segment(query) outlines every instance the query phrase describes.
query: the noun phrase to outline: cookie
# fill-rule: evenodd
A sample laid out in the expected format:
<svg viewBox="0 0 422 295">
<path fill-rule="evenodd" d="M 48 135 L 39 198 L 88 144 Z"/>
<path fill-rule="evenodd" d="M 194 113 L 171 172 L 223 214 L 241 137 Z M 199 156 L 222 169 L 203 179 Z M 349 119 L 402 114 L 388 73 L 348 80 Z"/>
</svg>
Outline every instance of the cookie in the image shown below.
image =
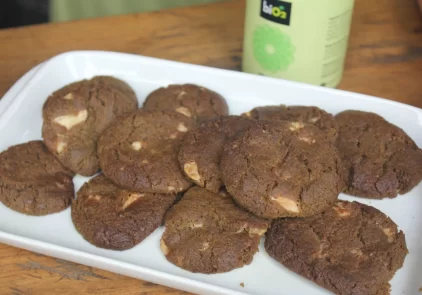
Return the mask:
<svg viewBox="0 0 422 295">
<path fill-rule="evenodd" d="M 132 89 L 124 82 L 112 77 L 98 76 L 88 81 L 84 80 L 68 85 L 53 93 L 46 101 L 43 108 L 43 124 L 42 133 L 46 146 L 59 160 L 63 165 L 76 173 L 89 177 L 99 171 L 99 165 L 96 150 L 97 141 L 102 132 L 119 117 L 138 109 L 138 104 L 136 96 Z"/>
<path fill-rule="evenodd" d="M 342 157 L 345 169 L 344 173 L 347 184 L 346 193 L 357 196 L 376 199 L 393 198 L 400 194 L 404 194 L 408 192 L 419 183 L 422 177 L 422 152 L 411 138 L 400 128 L 388 122 L 378 115 L 373 113 L 349 110 L 338 114 L 335 118 L 339 126 L 339 136 L 337 142 L 337 146 Z"/>
<path fill-rule="evenodd" d="M 224 148 L 220 164 L 224 183 L 228 191 L 240 205 L 258 216 L 265 218 L 275 218 L 291 216 L 310 216 L 320 212 L 335 201 L 343 188 L 340 157 L 332 141 L 327 139 L 323 131 L 312 125 L 299 122 L 277 121 L 262 121 L 227 142 Z"/>
<path fill-rule="evenodd" d="M 170 262 L 188 271 L 209 274 L 227 272 L 251 263 L 254 255 L 258 250 L 261 235 L 265 233 L 268 227 L 268 221 L 258 218 L 236 206 L 230 196 L 224 193 L 216 194 L 199 187 L 192 187 L 179 202 L 169 210 L 165 222 L 166 229 L 161 239 L 160 245 L 163 253 Z"/>
<path fill-rule="evenodd" d="M 227 139 L 232 137 L 239 132 L 253 125 L 255 121 L 237 116 L 230 116 L 220 118 L 215 120 L 203 123 L 197 128 L 187 134 L 184 139 L 181 146 L 179 156 L 179 162 L 187 177 L 198 185 L 206 189 L 214 192 L 218 192 L 223 184 L 221 179 L 220 160 L 223 146 Z"/>
<path fill-rule="evenodd" d="M 288 121 L 306 123 L 314 125 L 327 133 L 327 135 L 335 140 L 337 136 L 338 130 L 337 124 L 334 119 L 333 115 L 315 106 L 292 106 L 281 105 L 277 106 L 269 106 L 257 107 L 242 115 L 257 120 L 284 120 Z"/>
<path fill-rule="evenodd" d="M 216 92 L 200 86 L 191 84 L 185 84 L 181 85 L 170 85 L 167 87 L 163 87 L 156 90 L 149 94 L 142 107 L 146 110 L 151 110 L 174 111 L 178 112 L 197 121 L 202 121 L 214 118 L 219 116 L 228 115 L 228 106 L 224 98 Z"/>
<path fill-rule="evenodd" d="M 270 256 L 292 271 L 312 281 L 336 294 L 343 295 L 389 294 L 390 289 L 389 282 L 397 270 L 401 268 L 408 252 L 403 232 L 398 230 L 396 224 L 384 214 L 375 208 L 355 202 L 338 201 L 337 204 L 328 209 L 322 214 L 307 218 L 289 218 L 275 220 L 266 235 L 265 248 Z"/>
<path fill-rule="evenodd" d="M 176 198 L 176 194 L 165 194 L 139 193 L 123 189 L 115 185 L 102 174 L 100 174 L 83 185 L 77 194 L 77 199 L 72 202 L 72 207 L 71 214 L 74 225 L 78 232 L 89 242 L 97 247 L 116 250 L 125 250 L 133 247 L 141 242 L 163 223 L 163 219 L 167 210 L 174 202 Z"/>
<path fill-rule="evenodd" d="M 0 154 L 0 201 L 6 206 L 18 212 L 30 215 L 45 215 L 58 212 L 67 208 L 70 204 L 74 196 L 73 173 L 66 169 L 47 149 L 42 141 L 32 141 L 27 143 L 16 145 L 9 148 Z"/>
<path fill-rule="evenodd" d="M 115 123 L 103 133 L 98 142 L 98 155 L 103 173 L 116 184 L 125 188 L 136 191 L 162 193 L 180 192 L 189 188 L 191 184 L 184 176 L 178 161 L 178 156 L 180 145 L 184 135 L 195 126 L 193 120 L 177 112 L 147 111 L 141 109 Z"/>
</svg>

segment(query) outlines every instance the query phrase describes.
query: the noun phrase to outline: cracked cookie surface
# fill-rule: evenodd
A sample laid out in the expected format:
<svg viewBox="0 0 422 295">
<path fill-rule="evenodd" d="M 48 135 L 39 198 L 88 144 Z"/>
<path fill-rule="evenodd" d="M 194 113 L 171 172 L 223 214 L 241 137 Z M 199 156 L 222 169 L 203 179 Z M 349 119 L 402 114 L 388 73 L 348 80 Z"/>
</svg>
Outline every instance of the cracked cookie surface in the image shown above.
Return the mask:
<svg viewBox="0 0 422 295">
<path fill-rule="evenodd" d="M 142 107 L 146 110 L 176 111 L 199 122 L 228 114 L 228 105 L 224 98 L 219 94 L 207 88 L 191 84 L 184 84 L 182 85 L 174 84 L 167 87 L 163 87 L 156 90 L 149 94 Z"/>
<path fill-rule="evenodd" d="M 347 184 L 346 193 L 361 197 L 380 199 L 387 197 L 392 198 L 408 192 L 422 180 L 422 152 L 411 138 L 400 128 L 388 122 L 378 115 L 373 113 L 349 110 L 338 114 L 335 118 L 339 126 L 339 134 L 337 145 L 344 164 L 344 173 Z"/>
<path fill-rule="evenodd" d="M 44 215 L 58 212 L 67 208 L 70 204 L 74 196 L 73 173 L 65 168 L 47 149 L 42 141 L 32 141 L 27 143 L 16 145 L 9 148 L 0 154 L 0 201 L 6 206 L 16 211 L 29 215 Z"/>
<path fill-rule="evenodd" d="M 194 182 L 198 185 L 206 189 L 214 192 L 218 192 L 223 184 L 221 179 L 220 160 L 224 144 L 226 140 L 232 137 L 239 132 L 255 124 L 253 120 L 236 116 L 230 116 L 226 117 L 221 117 L 215 120 L 203 123 L 197 128 L 187 134 L 183 140 L 179 154 L 179 160 L 181 167 L 186 175 Z"/>
<path fill-rule="evenodd" d="M 133 247 L 141 242 L 162 224 L 164 216 L 167 210 L 174 202 L 176 198 L 176 194 L 164 194 L 140 193 L 131 191 L 118 187 L 109 180 L 102 173 L 83 185 L 77 194 L 77 199 L 72 202 L 71 214 L 73 223 L 78 232 L 89 242 L 98 247 L 116 250 L 125 250 Z"/>
<path fill-rule="evenodd" d="M 178 161 L 178 157 L 181 141 L 186 133 L 193 128 L 194 124 L 193 120 L 177 112 L 147 111 L 141 109 L 134 113 L 121 119 L 103 133 L 98 142 L 98 155 L 103 173 L 116 184 L 135 191 L 163 193 L 181 192 L 190 187 L 191 183 L 184 176 Z"/>
<path fill-rule="evenodd" d="M 371 294 L 376 295 L 389 294 L 390 287 L 388 283 L 398 269 L 402 267 L 405 257 L 408 253 L 403 232 L 398 230 L 396 224 L 384 214 L 375 208 L 355 202 L 340 201 L 322 213 L 308 218 L 288 218 L 275 220 L 266 235 L 265 248 L 269 255 L 287 268 L 333 292 L 340 295 L 362 295 Z"/>
<path fill-rule="evenodd" d="M 258 216 L 270 219 L 291 216 L 309 216 L 320 212 L 334 202 L 337 198 L 344 185 L 341 176 L 341 162 L 338 152 L 331 139 L 327 138 L 324 132 L 312 125 L 299 122 L 290 122 L 289 121 L 260 121 L 255 125 L 227 142 L 224 148 L 221 161 L 221 169 L 224 182 L 228 191 L 240 205 Z"/>
<path fill-rule="evenodd" d="M 257 107 L 248 112 L 244 113 L 243 116 L 258 120 L 282 120 L 294 122 L 299 122 L 314 125 L 326 133 L 326 135 L 334 140 L 337 138 L 338 132 L 338 127 L 333 115 L 315 106 L 293 106 L 280 105 L 276 106 L 267 106 Z"/>
<path fill-rule="evenodd" d="M 259 218 L 238 207 L 227 193 L 214 193 L 199 187 L 194 187 L 187 191 L 180 201 L 168 211 L 165 222 L 166 229 L 161 239 L 160 246 L 163 253 L 170 262 L 189 271 L 209 274 L 227 272 L 251 263 L 254 255 L 258 250 L 260 238 L 266 231 L 269 225 L 268 221 Z"/>
<path fill-rule="evenodd" d="M 42 133 L 46 147 L 59 159 L 62 164 L 74 172 L 86 176 L 90 176 L 98 172 L 99 168 L 96 145 L 98 138 L 105 129 L 119 117 L 134 111 L 138 108 L 138 102 L 135 93 L 125 82 L 109 76 L 97 76 L 90 80 L 85 80 L 73 83 L 58 90 L 49 96 L 43 107 L 43 124 Z"/>
</svg>

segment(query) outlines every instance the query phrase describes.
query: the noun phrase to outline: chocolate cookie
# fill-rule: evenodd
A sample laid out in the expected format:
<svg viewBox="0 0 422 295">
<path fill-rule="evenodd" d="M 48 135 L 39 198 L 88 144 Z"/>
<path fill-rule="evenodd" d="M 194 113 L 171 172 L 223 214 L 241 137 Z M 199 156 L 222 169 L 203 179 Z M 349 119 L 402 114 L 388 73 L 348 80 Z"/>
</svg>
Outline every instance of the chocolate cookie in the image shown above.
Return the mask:
<svg viewBox="0 0 422 295">
<path fill-rule="evenodd" d="M 191 84 L 185 84 L 181 85 L 170 85 L 167 87 L 163 87 L 156 90 L 149 94 L 142 107 L 146 110 L 176 111 L 184 115 L 197 121 L 202 121 L 224 115 L 228 115 L 228 107 L 224 98 L 217 93 L 203 87 Z"/>
<path fill-rule="evenodd" d="M 191 272 L 209 273 L 220 273 L 229 271 L 251 263 L 253 256 L 258 250 L 261 235 L 265 233 L 269 225 L 267 221 L 258 218 L 236 206 L 230 196 L 224 193 L 218 194 L 210 192 L 199 187 L 192 187 L 183 197 L 179 203 L 169 210 L 165 222 L 166 229 L 160 243 L 161 249 L 168 261 Z"/>
<path fill-rule="evenodd" d="M 52 94 L 45 103 L 43 109 L 43 127 L 42 132 L 45 143 L 49 149 L 60 161 L 66 167 L 76 173 L 89 177 L 99 171 L 99 166 L 96 151 L 96 146 L 98 138 L 103 131 L 120 116 L 134 111 L 139 107 L 136 96 L 132 89 L 124 82 L 112 77 L 98 76 L 88 81 L 84 80 L 66 86 Z"/>
<path fill-rule="evenodd" d="M 73 223 L 80 234 L 89 242 L 98 247 L 116 250 L 125 250 L 133 247 L 141 242 L 162 224 L 164 216 L 167 210 L 174 202 L 176 198 L 176 194 L 163 194 L 141 193 L 126 190 L 118 187 L 105 177 L 104 175 L 100 174 L 83 185 L 78 192 L 76 201 L 73 201 L 71 214 Z"/>
<path fill-rule="evenodd" d="M 275 220 L 266 235 L 265 247 L 269 255 L 289 269 L 331 291 L 340 295 L 381 295 L 389 294 L 390 288 L 388 283 L 398 269 L 402 267 L 405 257 L 408 253 L 403 232 L 398 230 L 396 224 L 384 214 L 375 208 L 355 202 L 338 201 L 336 205 L 328 209 L 322 214 L 307 218 L 289 218 Z"/>
<path fill-rule="evenodd" d="M 337 136 L 338 130 L 337 124 L 334 119 L 333 115 L 315 106 L 292 106 L 281 105 L 277 106 L 264 106 L 255 108 L 242 115 L 244 116 L 258 120 L 284 120 L 294 122 L 308 123 L 314 125 L 327 133 L 327 135 L 335 140 Z"/>
<path fill-rule="evenodd" d="M 266 218 L 274 218 L 290 216 L 310 216 L 320 212 L 335 201 L 343 188 L 340 157 L 332 141 L 327 139 L 323 131 L 312 125 L 299 122 L 277 121 L 262 121 L 227 142 L 222 155 L 221 166 L 223 180 L 228 191 L 240 205 L 258 216 Z"/>
<path fill-rule="evenodd" d="M 3 204 L 12 209 L 19 212 L 30 215 L 44 215 L 58 212 L 67 208 L 70 204 L 74 196 L 73 173 L 67 170 L 47 149 L 42 141 L 32 141 L 27 143 L 13 146 L 0 154 L 0 200 Z"/>
<path fill-rule="evenodd" d="M 387 197 L 392 198 L 408 192 L 419 183 L 422 177 L 422 152 L 408 135 L 400 128 L 388 122 L 377 114 L 359 111 L 346 111 L 334 116 L 339 126 L 339 136 L 336 144 L 343 159 L 347 186 L 346 193 L 361 197 L 379 199 Z"/>
<path fill-rule="evenodd" d="M 184 176 L 177 159 L 181 141 L 186 132 L 193 128 L 194 124 L 193 120 L 177 112 L 147 111 L 141 109 L 115 123 L 103 133 L 98 142 L 98 154 L 103 172 L 108 178 L 118 185 L 135 191 L 160 193 L 179 192 L 186 190 L 191 184 Z"/>
<path fill-rule="evenodd" d="M 227 139 L 232 137 L 239 132 L 255 124 L 253 120 L 251 120 L 237 116 L 231 116 L 227 117 L 222 117 L 216 120 L 203 123 L 197 128 L 187 134 L 182 143 L 179 155 L 179 162 L 186 175 L 193 181 L 200 186 L 214 192 L 218 192 L 223 184 L 221 179 L 220 164 L 220 160 L 223 146 Z"/>
</svg>

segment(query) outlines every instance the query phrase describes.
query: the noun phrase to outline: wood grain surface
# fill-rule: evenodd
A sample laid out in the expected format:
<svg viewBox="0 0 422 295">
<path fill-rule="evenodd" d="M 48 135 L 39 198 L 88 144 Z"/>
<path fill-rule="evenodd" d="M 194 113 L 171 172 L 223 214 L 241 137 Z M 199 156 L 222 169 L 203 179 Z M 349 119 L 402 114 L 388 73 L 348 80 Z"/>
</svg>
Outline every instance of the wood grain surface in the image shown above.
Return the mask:
<svg viewBox="0 0 422 295">
<path fill-rule="evenodd" d="M 240 71 L 242 49 L 244 4 L 244 0 L 235 0 L 222 3 L 144 14 L 138 14 L 57 24 L 41 25 L 0 31 L 0 98 L 15 81 L 31 68 L 43 61 L 59 53 L 71 50 L 107 50 L 132 53 Z M 355 8 L 344 77 L 338 88 L 382 97 L 422 107 L 422 19 L 415 0 L 356 0 Z M 0 294 L 21 295 L 46 294 L 187 294 L 169 288 L 56 259 L 0 244 Z"/>
</svg>

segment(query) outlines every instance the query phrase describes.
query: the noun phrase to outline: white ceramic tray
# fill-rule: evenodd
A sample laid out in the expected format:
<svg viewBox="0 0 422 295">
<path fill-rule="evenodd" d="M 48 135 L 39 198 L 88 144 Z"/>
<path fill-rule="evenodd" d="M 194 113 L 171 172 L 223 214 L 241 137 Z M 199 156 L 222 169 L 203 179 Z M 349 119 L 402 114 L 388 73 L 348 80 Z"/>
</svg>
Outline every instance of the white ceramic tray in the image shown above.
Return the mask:
<svg viewBox="0 0 422 295">
<path fill-rule="evenodd" d="M 348 109 L 357 109 L 376 112 L 403 129 L 422 147 L 422 110 L 403 104 L 363 95 L 235 72 L 125 54 L 106 52 L 81 51 L 61 54 L 36 67 L 19 80 L 0 101 L 0 151 L 19 143 L 41 138 L 41 110 L 46 97 L 53 91 L 71 82 L 96 75 L 112 75 L 127 81 L 135 90 L 141 103 L 148 93 L 161 86 L 173 83 L 197 83 L 217 91 L 226 97 L 232 114 L 239 114 L 256 106 L 274 104 L 315 105 L 334 113 Z M 251 265 L 224 274 L 206 275 L 189 273 L 169 263 L 160 252 L 159 241 L 163 228 L 157 230 L 139 245 L 130 250 L 119 252 L 96 248 L 84 240 L 73 227 L 70 216 L 70 209 L 45 217 L 32 217 L 17 213 L 0 204 L 0 242 L 56 257 L 168 286 L 202 294 L 280 294 L 284 295 L 301 294 L 331 294 L 325 290 L 293 273 L 271 259 L 264 251 L 263 242 Z M 355 199 L 378 208 L 391 217 L 405 233 L 410 254 L 406 258 L 405 263 L 392 280 L 392 295 L 417 294 L 422 284 L 422 184 L 409 193 L 392 200 L 373 200 Z M 88 179 L 78 176 L 74 179 L 76 190 Z M 354 199 L 341 195 L 341 199 Z"/>
</svg>

